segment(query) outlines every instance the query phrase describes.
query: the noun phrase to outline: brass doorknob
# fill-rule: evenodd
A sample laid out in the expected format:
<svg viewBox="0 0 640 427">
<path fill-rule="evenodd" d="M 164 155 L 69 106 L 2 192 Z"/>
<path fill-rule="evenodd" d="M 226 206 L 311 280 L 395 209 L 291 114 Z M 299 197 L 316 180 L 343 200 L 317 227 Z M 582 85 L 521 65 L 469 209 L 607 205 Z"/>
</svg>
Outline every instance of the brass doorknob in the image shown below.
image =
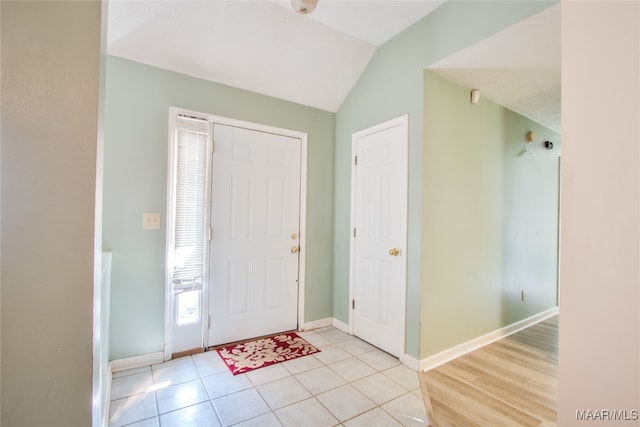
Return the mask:
<svg viewBox="0 0 640 427">
<path fill-rule="evenodd" d="M 398 256 L 400 252 L 401 251 L 397 248 L 393 248 L 389 250 L 389 254 L 393 256 Z"/>
<path fill-rule="evenodd" d="M 299 251 L 299 247 L 297 246 L 293 246 L 292 248 L 291 246 L 290 252 L 294 254 L 298 252 Z"/>
</svg>

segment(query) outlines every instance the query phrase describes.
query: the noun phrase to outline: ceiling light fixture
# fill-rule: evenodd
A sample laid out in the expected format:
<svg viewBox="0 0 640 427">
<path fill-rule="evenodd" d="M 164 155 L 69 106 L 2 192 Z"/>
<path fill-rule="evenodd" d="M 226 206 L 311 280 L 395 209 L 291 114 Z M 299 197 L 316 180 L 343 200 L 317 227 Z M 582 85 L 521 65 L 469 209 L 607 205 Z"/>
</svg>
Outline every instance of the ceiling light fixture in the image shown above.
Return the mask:
<svg viewBox="0 0 640 427">
<path fill-rule="evenodd" d="M 301 15 L 305 15 L 309 14 L 315 10 L 318 0 L 292 0 L 291 3 L 294 10 Z"/>
</svg>

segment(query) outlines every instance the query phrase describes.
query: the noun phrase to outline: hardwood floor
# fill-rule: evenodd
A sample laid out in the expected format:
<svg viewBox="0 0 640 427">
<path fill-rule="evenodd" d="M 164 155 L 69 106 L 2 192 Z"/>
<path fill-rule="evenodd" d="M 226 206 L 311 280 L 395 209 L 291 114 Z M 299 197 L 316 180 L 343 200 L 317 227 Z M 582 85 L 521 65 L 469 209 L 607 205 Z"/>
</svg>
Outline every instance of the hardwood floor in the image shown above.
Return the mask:
<svg viewBox="0 0 640 427">
<path fill-rule="evenodd" d="M 432 425 L 441 427 L 452 426 L 556 426 L 557 365 L 558 357 L 558 315 L 547 320 L 426 372 L 419 372 L 423 394 Z"/>
</svg>

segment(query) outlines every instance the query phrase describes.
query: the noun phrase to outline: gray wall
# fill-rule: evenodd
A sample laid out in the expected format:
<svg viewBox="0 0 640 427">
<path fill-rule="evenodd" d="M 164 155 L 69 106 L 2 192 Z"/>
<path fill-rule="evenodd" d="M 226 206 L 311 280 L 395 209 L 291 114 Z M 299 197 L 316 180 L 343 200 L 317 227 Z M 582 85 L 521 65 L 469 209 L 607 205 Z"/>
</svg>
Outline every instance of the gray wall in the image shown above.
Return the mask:
<svg viewBox="0 0 640 427">
<path fill-rule="evenodd" d="M 334 317 L 348 323 L 349 311 L 349 256 L 351 136 L 354 132 L 404 114 L 409 113 L 409 171 L 408 270 L 406 353 L 417 358 L 419 354 L 419 335 L 422 255 L 421 250 L 422 222 L 423 136 L 424 68 L 438 60 L 502 29 L 555 3 L 543 1 L 449 1 L 420 21 L 379 48 L 357 83 L 337 113 L 336 118 L 335 192 L 333 302 Z"/>
<path fill-rule="evenodd" d="M 164 288 L 166 187 L 169 107 L 174 106 L 225 117 L 308 132 L 307 227 L 305 322 L 332 317 L 332 290 L 331 286 L 333 219 L 333 171 L 335 114 L 167 71 L 115 57 L 108 57 L 107 68 L 104 199 L 104 246 L 113 253 L 111 316 L 111 360 L 162 351 L 164 342 Z M 161 212 L 163 220 L 162 230 L 142 230 L 142 216 L 143 212 Z"/>
<path fill-rule="evenodd" d="M 96 177 L 100 60 L 101 2 L 58 2 L 2 1 L 2 44 L 1 85 L 2 141 L 1 177 L 2 281 L 2 354 L 2 424 L 7 426 L 91 426 L 92 364 L 92 321 L 94 274 L 94 257 L 96 218 Z"/>
<path fill-rule="evenodd" d="M 591 425 L 595 426 L 640 425 L 637 411 L 636 419 L 576 421 L 576 410 L 617 410 L 624 417 L 633 417 L 632 410 L 640 411 L 640 98 L 640 3 L 634 1 L 582 2 L 562 2 L 562 122 L 564 140 L 562 174 L 560 321 L 558 383 L 558 426 Z"/>
<path fill-rule="evenodd" d="M 456 85 L 426 70 L 424 88 L 424 153 L 421 323 L 420 358 L 426 357 L 551 308 L 557 305 L 558 208 L 560 135 L 483 97 L 477 105 L 470 104 L 470 89 Z M 535 155 L 522 152 L 528 131 L 535 131 L 535 141 L 528 147 Z M 542 146 L 545 140 L 554 141 L 555 150 L 547 150 Z M 521 301 L 521 290 L 527 290 L 526 302 Z"/>
</svg>

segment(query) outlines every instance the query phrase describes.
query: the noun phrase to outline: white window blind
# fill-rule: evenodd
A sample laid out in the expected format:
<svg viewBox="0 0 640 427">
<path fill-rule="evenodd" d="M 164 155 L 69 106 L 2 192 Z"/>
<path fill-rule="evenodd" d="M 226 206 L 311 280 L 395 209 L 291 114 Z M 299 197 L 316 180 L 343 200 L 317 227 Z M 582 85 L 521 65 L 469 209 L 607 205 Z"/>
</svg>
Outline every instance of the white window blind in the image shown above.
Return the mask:
<svg viewBox="0 0 640 427">
<path fill-rule="evenodd" d="M 209 123 L 203 120 L 194 120 L 187 118 L 178 117 L 176 121 L 176 151 L 174 232 L 174 265 L 172 281 L 175 287 L 192 287 L 201 288 L 203 281 L 205 269 L 205 258 L 208 227 L 206 223 L 207 159 L 209 137 Z"/>
</svg>

